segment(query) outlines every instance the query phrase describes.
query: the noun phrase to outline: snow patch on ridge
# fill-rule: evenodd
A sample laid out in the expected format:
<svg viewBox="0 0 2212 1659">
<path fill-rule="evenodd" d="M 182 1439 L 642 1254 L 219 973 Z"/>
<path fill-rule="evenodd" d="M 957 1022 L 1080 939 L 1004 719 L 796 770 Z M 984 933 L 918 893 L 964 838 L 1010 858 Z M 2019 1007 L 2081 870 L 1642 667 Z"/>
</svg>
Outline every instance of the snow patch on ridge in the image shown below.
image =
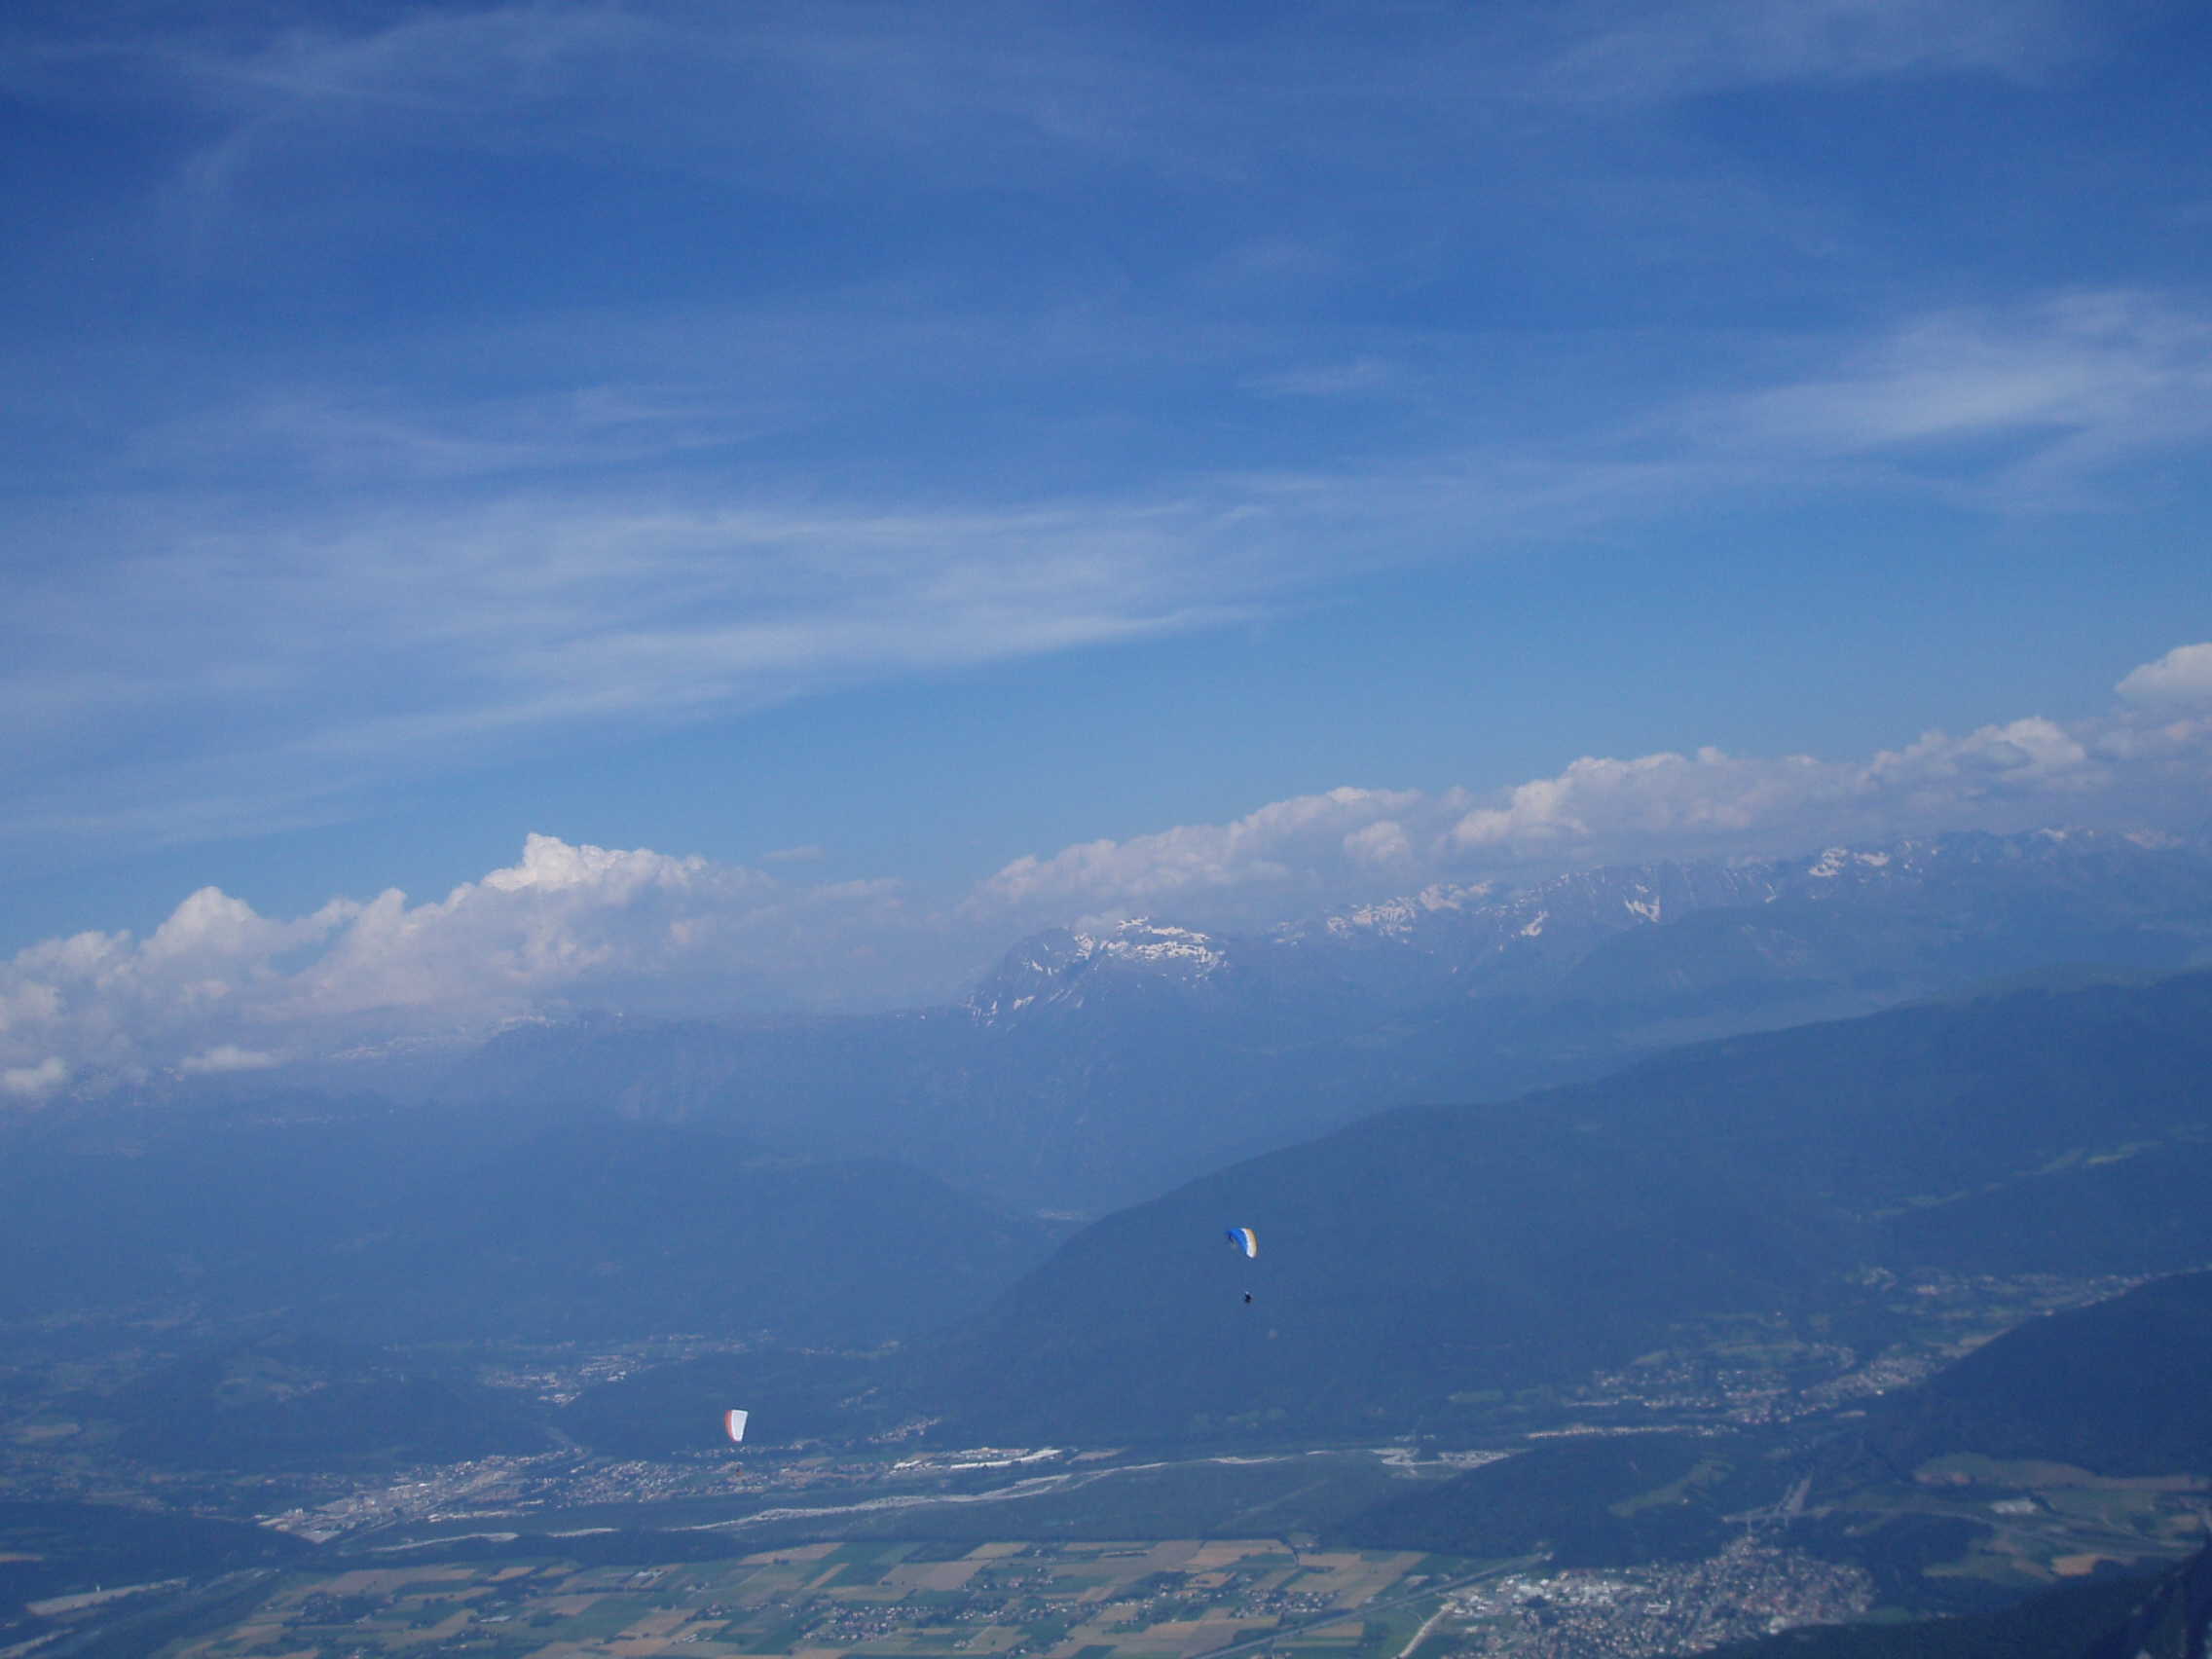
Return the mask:
<svg viewBox="0 0 2212 1659">
<path fill-rule="evenodd" d="M 1444 913 L 1457 913 L 1490 899 L 1495 890 L 1494 882 L 1471 884 L 1430 884 L 1413 895 L 1371 903 L 1324 919 L 1321 925 L 1324 932 L 1341 939 L 1363 933 L 1388 938 L 1404 938 L 1428 918 Z M 1294 939 L 1304 932 L 1293 923 L 1276 928 L 1277 938 Z"/>
<path fill-rule="evenodd" d="M 1892 854 L 1881 851 L 1857 851 L 1844 847 L 1831 847 L 1825 850 L 1818 861 L 1806 868 L 1807 875 L 1819 879 L 1834 879 L 1853 865 L 1876 868 L 1887 866 L 1892 861 Z"/>
<path fill-rule="evenodd" d="M 1025 942 L 967 1002 L 969 1015 L 984 1023 L 1013 1016 L 1030 1008 L 1081 1008 L 1099 975 L 1161 980 L 1187 985 L 1202 982 L 1223 969 L 1231 959 L 1221 940 L 1203 932 L 1139 917 L 1094 931 L 1084 929 L 1054 930 Z"/>
</svg>

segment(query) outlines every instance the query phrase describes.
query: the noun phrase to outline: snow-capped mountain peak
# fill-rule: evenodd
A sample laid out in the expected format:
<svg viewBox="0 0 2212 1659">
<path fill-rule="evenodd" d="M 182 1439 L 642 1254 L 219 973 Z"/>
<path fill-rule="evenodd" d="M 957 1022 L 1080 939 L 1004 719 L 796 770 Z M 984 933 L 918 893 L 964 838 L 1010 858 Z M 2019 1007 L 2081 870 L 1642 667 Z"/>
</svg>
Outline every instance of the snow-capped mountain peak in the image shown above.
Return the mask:
<svg viewBox="0 0 2212 1659">
<path fill-rule="evenodd" d="M 969 1012 L 980 1021 L 1003 1019 L 1034 1007 L 1081 1007 L 1102 982 L 1154 982 L 1186 987 L 1209 978 L 1226 967 L 1230 956 L 1224 941 L 1204 932 L 1135 917 L 1099 930 L 1051 929 L 1016 945 L 968 1001 Z"/>
</svg>

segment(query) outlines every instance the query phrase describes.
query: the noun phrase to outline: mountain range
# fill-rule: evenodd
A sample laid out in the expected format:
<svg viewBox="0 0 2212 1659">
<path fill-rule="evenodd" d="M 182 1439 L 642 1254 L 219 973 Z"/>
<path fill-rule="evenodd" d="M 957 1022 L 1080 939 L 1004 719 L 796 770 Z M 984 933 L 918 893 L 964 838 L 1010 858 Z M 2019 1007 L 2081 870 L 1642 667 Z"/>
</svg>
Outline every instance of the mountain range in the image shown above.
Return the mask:
<svg viewBox="0 0 2212 1659">
<path fill-rule="evenodd" d="M 2187 1027 L 2154 1011 L 2187 991 L 2142 987 L 2148 1042 L 2124 1026 L 2125 983 L 2193 957 L 2212 940 L 2212 858 L 2200 844 L 2049 832 L 1941 837 L 1754 866 L 1669 866 L 1588 872 L 1514 891 L 1456 889 L 1234 939 L 1158 922 L 1039 936 L 1015 950 L 962 1008 L 831 1020 L 658 1022 L 603 1016 L 517 1029 L 445 1069 L 433 1088 L 376 1092 L 371 1065 L 342 1093 L 282 1074 L 205 1080 L 12 1118 L 0 1126 L 0 1318 L 135 1309 L 250 1320 L 275 1313 L 371 1340 L 617 1340 L 669 1330 L 869 1346 L 976 1316 L 1069 1233 L 1068 1211 L 1123 1204 L 1000 1314 L 1010 1345 L 1072 1316 L 1086 1345 L 1158 1309 L 1081 1276 L 1164 1217 L 1142 1272 L 1180 1285 L 1186 1237 L 1249 1221 L 1267 1236 L 1249 1359 L 1272 1377 L 1292 1346 L 1344 1340 L 1311 1296 L 1284 1302 L 1285 1274 L 1335 1273 L 1347 1315 L 1380 1285 L 1408 1300 L 1437 1367 L 1516 1380 L 1564 1373 L 1695 1307 L 1765 1300 L 1912 1246 L 1935 1260 L 2009 1259 L 2192 1265 L 2184 1192 L 2197 1154 L 2169 1121 L 2188 1092 Z M 1926 1007 L 1858 1025 L 1774 1026 L 2039 974 L 2076 998 L 2005 1025 Z M 2024 1146 L 2085 1161 L 2018 1202 Z M 1200 1336 L 1225 1262 L 1210 1262 L 1197 1301 L 1170 1320 Z M 1634 1312 L 1547 1321 L 1543 1309 L 1600 1304 L 1608 1285 Z M 1255 1408 L 1200 1389 L 1178 1410 L 1214 1419 Z M 1260 1407 L 1320 1419 L 1338 1409 L 1310 1395 Z M 1171 1419 L 1124 1401 L 1116 1419 L 1159 1433 Z M 1326 1382 L 1367 1400 L 1379 1374 Z"/>
<path fill-rule="evenodd" d="M 862 1017 L 657 1021 L 597 1015 L 513 1029 L 446 1070 L 428 1090 L 448 1102 L 554 1105 L 666 1121 L 721 1124 L 766 1144 L 823 1157 L 887 1156 L 1014 1205 L 1091 1214 L 1148 1198 L 1228 1161 L 1333 1128 L 1377 1109 L 1430 1101 L 1496 1099 L 1603 1074 L 1687 1041 L 1860 1014 L 2014 975 L 2070 966 L 2171 972 L 2212 951 L 2212 846 L 2105 832 L 1949 835 L 1753 865 L 1664 864 L 1577 872 L 1523 887 L 1455 886 L 1246 934 L 1211 933 L 1157 917 L 1088 931 L 1052 930 L 1018 943 L 961 1007 Z"/>
<path fill-rule="evenodd" d="M 723 1404 L 747 1403 L 784 1443 L 933 1421 L 934 1443 L 1129 1446 L 1221 1452 L 1410 1436 L 1472 1443 L 1557 1421 L 1591 1379 L 1731 1330 L 1879 1352 L 1899 1330 L 1891 1289 L 1905 1275 L 2155 1279 L 2126 1297 L 2019 1327 L 1919 1386 L 1813 1430 L 1823 1445 L 1754 1432 L 1561 1441 L 1334 1521 L 1356 1545 L 1494 1555 L 1552 1545 L 1565 1565 L 1700 1556 L 1809 1470 L 1823 1510 L 1797 1540 L 1925 1589 L 1984 1529 L 1947 1512 L 1860 1528 L 1856 1492 L 1911 1484 L 1931 1456 L 2055 1457 L 2111 1474 L 2163 1476 L 2212 1455 L 2201 1388 L 2212 1264 L 2212 971 L 2157 972 L 2158 958 L 2194 951 L 2186 850 L 2028 839 L 1940 850 L 1899 888 L 1874 856 L 1816 860 L 1803 882 L 1859 882 L 1883 901 L 1781 896 L 1634 922 L 1514 970 L 1513 989 L 1462 997 L 1478 1013 L 1584 1009 L 1719 1007 L 1712 988 L 1665 990 L 1670 951 L 1701 964 L 1780 915 L 1806 951 L 1754 957 L 1832 987 L 1844 940 L 1909 938 L 1937 995 L 1860 1016 L 1675 1043 L 1609 1074 L 1497 1099 L 1389 1108 L 1222 1165 L 1085 1226 L 1037 1218 L 856 1142 L 763 1134 L 709 1088 L 689 1110 L 592 1095 L 581 1060 L 653 1046 L 665 1028 L 610 1022 L 541 1030 L 514 1042 L 571 1048 L 576 1092 L 402 1101 L 269 1088 L 188 1100 L 151 1094 L 12 1123 L 0 1167 L 0 1317 L 55 1346 L 212 1328 L 172 1357 L 58 1404 L 141 1466 L 293 1475 L 570 1443 L 608 1458 L 695 1450 Z M 1382 950 L 1396 980 L 1339 1031 L 1397 1003 L 1411 979 L 1480 980 L 1493 958 L 1395 957 L 1366 935 L 1280 936 L 1246 975 L 1222 940 L 1161 924 L 1043 939 L 967 1010 L 784 1033 L 959 1031 L 962 1042 L 1038 1045 L 1062 1026 L 1100 1044 L 1150 1019 L 1295 1022 L 1300 951 Z M 2087 970 L 2022 955 L 2008 986 L 1927 896 L 1978 887 L 2141 896 Z M 734 1347 L 599 1382 L 558 1412 L 485 1386 L 451 1357 L 512 1344 L 585 1344 L 704 1332 Z M 2149 1643 L 2201 1639 L 2199 1581 L 2183 1578 L 2141 1611 Z M 1742 1015 L 1780 981 L 1723 977 Z M 1394 1064 L 1438 1031 L 1408 1018 L 1406 1046 L 1373 1045 Z M 749 1084 L 798 1125 L 809 1102 Z M 1560 988 L 1604 982 L 1611 1002 L 1579 1004 Z M 1248 1226 L 1259 1254 L 1229 1249 L 1224 1231 Z M 1934 1643 L 1973 1636 L 1966 1623 L 1917 1633 Z M 1641 1499 L 1680 1487 L 1680 1513 Z"/>
</svg>

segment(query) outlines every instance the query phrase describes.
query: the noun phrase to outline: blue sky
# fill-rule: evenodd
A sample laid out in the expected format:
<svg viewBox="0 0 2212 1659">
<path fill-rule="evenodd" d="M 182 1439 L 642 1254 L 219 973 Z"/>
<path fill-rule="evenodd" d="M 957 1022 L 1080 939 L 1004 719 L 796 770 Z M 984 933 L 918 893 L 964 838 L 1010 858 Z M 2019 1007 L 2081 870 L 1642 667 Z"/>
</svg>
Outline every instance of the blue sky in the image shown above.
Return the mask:
<svg viewBox="0 0 2212 1659">
<path fill-rule="evenodd" d="M 1572 0 L 1567 4 L 987 5 L 27 6 L 0 21 L 0 356 L 15 393 L 0 408 L 2 951 L 91 931 L 143 941 L 204 886 L 276 919 L 402 888 L 421 906 L 519 863 L 524 837 L 701 861 L 777 905 L 845 905 L 858 939 L 894 904 L 913 941 L 900 972 L 747 946 L 741 994 L 866 1002 L 948 983 L 1039 918 L 1180 901 L 1232 912 L 1511 866 L 2032 820 L 2202 823 L 2203 748 L 2168 728 L 2212 686 L 2212 665 L 2185 654 L 2128 697 L 2116 684 L 2212 635 L 2212 27 L 2192 5 L 1980 0 Z M 1588 758 L 1700 753 L 1751 763 L 1692 767 L 1666 808 L 1459 825 Z M 1866 777 L 1936 730 L 1950 782 L 1778 800 L 1767 771 L 1791 755 Z M 1322 870 L 1289 855 L 1186 862 L 1252 819 L 1336 836 Z M 1972 739 L 2037 718 L 2088 756 L 2067 771 L 2020 736 Z M 1347 863 L 1337 841 L 1389 823 L 1405 856 Z M 1265 815 L 1348 786 L 1396 801 Z"/>
</svg>

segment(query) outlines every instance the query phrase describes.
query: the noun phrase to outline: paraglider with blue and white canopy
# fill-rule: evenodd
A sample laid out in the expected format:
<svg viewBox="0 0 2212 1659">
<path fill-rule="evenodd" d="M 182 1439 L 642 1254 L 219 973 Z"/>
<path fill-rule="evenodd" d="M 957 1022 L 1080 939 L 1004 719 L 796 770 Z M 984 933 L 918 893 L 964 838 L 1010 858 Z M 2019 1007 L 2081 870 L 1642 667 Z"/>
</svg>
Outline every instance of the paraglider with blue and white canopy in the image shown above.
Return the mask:
<svg viewBox="0 0 2212 1659">
<path fill-rule="evenodd" d="M 1258 1251 L 1256 1231 L 1249 1227 L 1231 1227 L 1225 1230 L 1225 1237 L 1230 1246 L 1247 1260 L 1256 1259 Z M 1243 1301 L 1247 1306 L 1253 1302 L 1252 1292 L 1248 1289 L 1243 1292 Z"/>
</svg>

